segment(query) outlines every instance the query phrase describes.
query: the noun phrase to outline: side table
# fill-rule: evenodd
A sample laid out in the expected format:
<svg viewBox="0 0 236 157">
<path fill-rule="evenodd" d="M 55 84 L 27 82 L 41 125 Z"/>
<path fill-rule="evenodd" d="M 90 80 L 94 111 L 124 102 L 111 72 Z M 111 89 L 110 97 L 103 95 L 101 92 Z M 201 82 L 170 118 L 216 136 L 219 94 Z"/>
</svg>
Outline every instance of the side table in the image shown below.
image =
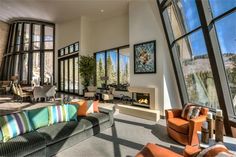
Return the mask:
<svg viewBox="0 0 236 157">
<path fill-rule="evenodd" d="M 198 155 L 201 150 L 199 147 L 199 145 L 192 146 L 188 145 L 187 145 L 184 150 L 183 152 L 183 156 L 186 157 L 194 157 Z"/>
<path fill-rule="evenodd" d="M 223 144 L 228 148 L 230 152 L 235 153 L 236 153 L 236 138 L 231 137 L 227 136 L 224 136 L 223 139 Z M 215 134 L 213 134 L 213 138 L 209 139 L 209 143 L 207 144 L 201 142 L 201 132 L 199 131 L 196 133 L 198 134 L 198 138 L 200 142 L 200 147 L 202 148 L 206 148 L 211 146 L 217 143 L 215 140 Z"/>
</svg>

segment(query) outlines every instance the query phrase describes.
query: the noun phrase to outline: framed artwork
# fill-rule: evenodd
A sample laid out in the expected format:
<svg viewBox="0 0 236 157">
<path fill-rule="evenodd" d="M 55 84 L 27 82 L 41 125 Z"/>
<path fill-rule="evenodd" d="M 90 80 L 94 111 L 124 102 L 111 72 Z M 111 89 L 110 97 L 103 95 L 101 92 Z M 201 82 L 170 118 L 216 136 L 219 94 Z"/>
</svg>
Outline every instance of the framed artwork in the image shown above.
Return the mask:
<svg viewBox="0 0 236 157">
<path fill-rule="evenodd" d="M 155 41 L 150 41 L 142 43 L 136 44 L 134 46 L 134 74 L 154 73 L 156 73 L 156 41 L 154 40 Z"/>
</svg>

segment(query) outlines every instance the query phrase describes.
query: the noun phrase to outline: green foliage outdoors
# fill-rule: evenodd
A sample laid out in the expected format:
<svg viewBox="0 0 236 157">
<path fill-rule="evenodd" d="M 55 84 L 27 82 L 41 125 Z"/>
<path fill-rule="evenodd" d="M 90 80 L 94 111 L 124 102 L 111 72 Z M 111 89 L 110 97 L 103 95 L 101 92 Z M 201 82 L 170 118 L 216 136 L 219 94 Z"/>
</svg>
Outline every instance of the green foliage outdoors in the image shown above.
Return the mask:
<svg viewBox="0 0 236 157">
<path fill-rule="evenodd" d="M 94 57 L 92 56 L 80 56 L 79 63 L 79 67 L 80 75 L 82 78 L 82 84 L 85 88 L 86 87 L 90 85 L 93 84 L 93 81 L 96 70 L 96 62 Z"/>
<path fill-rule="evenodd" d="M 103 63 L 101 58 L 100 58 L 98 63 L 97 66 L 96 79 L 97 77 L 97 86 L 100 87 L 101 87 L 101 84 L 105 82 L 101 80 L 102 79 L 100 78 L 105 76 L 105 66 L 104 68 L 105 65 Z"/>
<path fill-rule="evenodd" d="M 117 63 L 114 63 L 112 59 L 110 54 L 108 52 L 106 61 L 107 71 L 107 78 L 108 76 L 107 84 L 116 84 L 118 83 L 117 80 L 118 75 L 117 70 L 117 66 L 116 68 Z M 104 58 L 101 57 L 101 58 L 97 60 L 96 67 L 97 71 L 96 72 L 96 79 L 97 77 L 96 83 L 98 87 L 102 87 L 101 86 L 104 82 L 105 84 L 104 80 L 100 80 L 102 79 L 100 78 L 105 76 L 105 67 Z M 122 62 L 121 58 L 120 60 L 120 64 L 125 64 L 125 69 L 123 69 L 120 67 L 119 75 L 120 77 L 120 84 L 128 84 L 129 76 L 130 75 L 128 62 Z"/>
</svg>

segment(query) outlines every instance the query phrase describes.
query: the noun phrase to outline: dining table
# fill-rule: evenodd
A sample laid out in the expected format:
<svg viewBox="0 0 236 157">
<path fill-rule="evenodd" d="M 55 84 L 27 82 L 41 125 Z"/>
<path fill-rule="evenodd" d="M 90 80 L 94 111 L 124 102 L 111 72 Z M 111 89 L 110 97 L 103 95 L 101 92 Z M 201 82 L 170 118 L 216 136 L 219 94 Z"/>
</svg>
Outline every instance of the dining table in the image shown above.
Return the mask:
<svg viewBox="0 0 236 157">
<path fill-rule="evenodd" d="M 26 92 L 33 92 L 34 88 L 35 87 L 29 86 L 24 86 L 26 87 L 22 87 L 22 90 Z"/>
</svg>

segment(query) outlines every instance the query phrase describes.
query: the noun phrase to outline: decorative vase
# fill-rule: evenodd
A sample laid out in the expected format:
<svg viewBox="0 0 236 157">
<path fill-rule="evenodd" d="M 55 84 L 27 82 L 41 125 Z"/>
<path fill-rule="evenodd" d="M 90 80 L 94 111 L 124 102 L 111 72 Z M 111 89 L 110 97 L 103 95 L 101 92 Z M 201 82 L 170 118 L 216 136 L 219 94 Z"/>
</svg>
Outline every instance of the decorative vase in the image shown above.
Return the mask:
<svg viewBox="0 0 236 157">
<path fill-rule="evenodd" d="M 215 126 L 215 141 L 218 142 L 223 142 L 223 117 L 221 116 L 216 115 Z"/>
<path fill-rule="evenodd" d="M 209 142 L 209 132 L 208 128 L 206 128 L 202 127 L 201 130 L 201 141 L 206 144 L 210 143 Z"/>
<path fill-rule="evenodd" d="M 208 125 L 209 134 L 209 138 L 213 138 L 213 118 L 212 113 L 208 113 L 207 119 Z"/>
</svg>

